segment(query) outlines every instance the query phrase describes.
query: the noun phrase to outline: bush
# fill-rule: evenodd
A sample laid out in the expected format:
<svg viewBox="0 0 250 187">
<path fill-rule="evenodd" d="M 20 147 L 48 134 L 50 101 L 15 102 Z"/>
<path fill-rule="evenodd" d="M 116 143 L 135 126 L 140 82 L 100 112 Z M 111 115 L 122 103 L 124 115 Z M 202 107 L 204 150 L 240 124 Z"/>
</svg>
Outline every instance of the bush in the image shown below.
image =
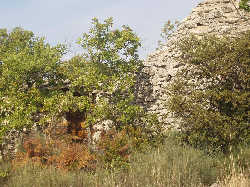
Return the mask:
<svg viewBox="0 0 250 187">
<path fill-rule="evenodd" d="M 229 152 L 231 148 L 235 148 L 239 145 L 244 143 L 249 144 L 250 137 L 249 134 L 249 119 L 248 115 L 249 107 L 249 68 L 250 50 L 249 46 L 250 42 L 250 31 L 241 34 L 239 38 L 234 38 L 224 37 L 220 38 L 211 36 L 205 36 L 200 39 L 194 36 L 183 40 L 179 45 L 182 55 L 178 60 L 184 65 L 177 74 L 172 84 L 168 87 L 170 98 L 167 104 L 170 110 L 176 118 L 180 118 L 179 127 L 182 133 L 182 139 L 186 142 L 194 146 L 209 150 L 223 151 L 225 153 Z"/>
<path fill-rule="evenodd" d="M 79 143 L 72 142 L 70 138 L 60 139 L 62 140 L 56 139 L 47 139 L 43 137 L 37 136 L 32 137 L 28 136 L 23 143 L 19 148 L 19 150 L 16 154 L 15 158 L 12 162 L 14 167 L 18 168 L 31 163 L 35 164 L 41 167 L 45 167 L 52 166 L 59 169 L 66 170 L 79 170 L 83 169 L 88 170 L 94 170 L 96 166 L 96 160 L 95 155 L 91 153 L 86 145 Z"/>
<path fill-rule="evenodd" d="M 99 154 L 98 158 L 100 162 L 105 168 L 110 169 L 115 169 L 120 168 L 127 169 L 130 165 L 130 156 L 135 152 L 147 152 L 151 148 L 157 145 L 158 147 L 162 142 L 162 138 L 158 135 L 152 136 L 151 134 L 147 134 L 144 129 L 140 127 L 124 126 L 122 130 L 117 130 L 114 128 L 108 131 L 104 131 L 101 133 L 101 137 L 97 144 L 97 149 L 100 154 Z"/>
<path fill-rule="evenodd" d="M 241 0 L 239 4 L 239 6 L 240 8 L 245 10 L 249 12 L 250 12 L 249 0 Z"/>
</svg>

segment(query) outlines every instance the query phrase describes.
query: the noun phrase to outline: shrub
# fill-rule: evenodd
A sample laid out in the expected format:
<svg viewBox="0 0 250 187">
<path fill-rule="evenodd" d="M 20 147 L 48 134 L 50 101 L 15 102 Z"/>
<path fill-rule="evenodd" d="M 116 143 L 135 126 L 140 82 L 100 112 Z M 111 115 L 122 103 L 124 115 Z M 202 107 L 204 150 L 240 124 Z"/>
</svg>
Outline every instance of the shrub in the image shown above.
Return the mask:
<svg viewBox="0 0 250 187">
<path fill-rule="evenodd" d="M 249 0 L 241 0 L 239 4 L 239 6 L 240 8 L 245 10 L 249 12 L 250 12 Z"/>
<path fill-rule="evenodd" d="M 174 116 L 180 119 L 179 123 L 179 127 L 182 133 L 182 139 L 186 142 L 192 145 L 209 150 L 220 150 L 226 153 L 230 151 L 230 148 L 234 148 L 243 143 L 249 144 L 249 119 L 248 115 L 249 107 L 248 101 L 249 95 L 249 68 L 250 50 L 249 46 L 250 42 L 250 31 L 241 34 L 239 38 L 234 38 L 224 37 L 220 38 L 211 36 L 205 36 L 201 39 L 194 37 L 188 39 L 184 39 L 179 45 L 182 55 L 178 60 L 184 65 L 177 74 L 172 84 L 168 87 L 170 98 L 167 104 Z"/>
<path fill-rule="evenodd" d="M 101 136 L 100 139 L 97 143 L 97 149 L 100 154 L 98 154 L 99 161 L 101 162 L 103 166 L 109 169 L 126 168 L 128 167 L 130 163 L 129 159 L 131 154 L 136 151 L 141 152 L 147 152 L 148 148 L 152 147 L 156 142 L 153 142 L 154 140 L 146 134 L 146 133 L 141 127 L 125 126 L 124 126 L 122 130 L 118 130 L 114 128 L 110 130 L 101 132 Z"/>
<path fill-rule="evenodd" d="M 131 145 L 129 141 L 129 136 L 127 135 L 125 131 L 122 131 L 118 132 L 114 129 L 112 129 L 107 132 L 103 132 L 101 136 L 100 140 L 97 145 L 97 149 L 99 150 L 99 160 L 101 161 L 102 165 L 108 169 L 120 168 L 122 167 L 124 168 L 128 166 L 129 158 L 129 157 L 131 153 Z"/>
<path fill-rule="evenodd" d="M 73 135 L 67 134 L 60 134 L 64 137 L 60 139 L 52 139 L 54 137 L 46 138 L 39 136 L 30 136 L 25 138 L 23 144 L 19 147 L 19 151 L 17 152 L 14 160 L 13 161 L 14 166 L 19 167 L 27 164 L 31 162 L 36 164 L 42 167 L 52 166 L 59 169 L 66 170 L 80 170 L 78 169 L 94 170 L 96 161 L 94 154 L 90 153 L 88 147 L 84 144 L 74 142 L 75 139 L 72 139 Z M 69 136 L 68 138 L 65 136 Z"/>
</svg>

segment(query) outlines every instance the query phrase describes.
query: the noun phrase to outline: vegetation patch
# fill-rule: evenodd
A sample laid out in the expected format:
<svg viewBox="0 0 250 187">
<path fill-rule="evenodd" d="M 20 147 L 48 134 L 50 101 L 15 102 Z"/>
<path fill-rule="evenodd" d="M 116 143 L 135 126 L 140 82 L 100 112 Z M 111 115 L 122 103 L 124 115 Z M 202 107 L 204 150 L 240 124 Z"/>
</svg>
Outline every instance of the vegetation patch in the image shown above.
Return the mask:
<svg viewBox="0 0 250 187">
<path fill-rule="evenodd" d="M 239 7 L 242 9 L 247 10 L 245 11 L 250 12 L 249 0 L 241 0 L 239 4 Z"/>
<path fill-rule="evenodd" d="M 167 88 L 170 98 L 167 105 L 177 119 L 181 119 L 180 124 L 181 135 L 184 142 L 207 151 L 221 151 L 228 154 L 232 149 L 236 149 L 240 144 L 249 144 L 250 137 L 249 134 L 249 119 L 248 115 L 249 107 L 248 101 L 249 95 L 249 66 L 250 52 L 249 48 L 250 40 L 250 32 L 248 31 L 237 38 L 205 36 L 201 39 L 194 36 L 183 40 L 179 45 L 182 55 L 178 60 L 184 65 L 177 74 L 172 84 Z"/>
</svg>

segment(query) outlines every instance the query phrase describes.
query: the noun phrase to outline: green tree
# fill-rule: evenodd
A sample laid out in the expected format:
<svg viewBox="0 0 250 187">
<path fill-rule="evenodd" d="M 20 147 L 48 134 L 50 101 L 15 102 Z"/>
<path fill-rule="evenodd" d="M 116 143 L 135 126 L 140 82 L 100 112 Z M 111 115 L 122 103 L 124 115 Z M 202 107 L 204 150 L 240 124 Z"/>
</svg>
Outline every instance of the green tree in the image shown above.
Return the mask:
<svg viewBox="0 0 250 187">
<path fill-rule="evenodd" d="M 135 104 L 134 89 L 136 78 L 136 74 L 139 70 L 142 64 L 138 54 L 138 49 L 141 45 L 140 40 L 132 30 L 127 26 L 123 26 L 121 30 L 117 29 L 112 29 L 113 25 L 113 21 L 110 17 L 103 22 L 105 23 L 100 23 L 95 17 L 92 21 L 92 27 L 90 28 L 88 33 L 84 33 L 78 42 L 83 47 L 83 53 L 81 56 L 72 58 L 65 66 L 66 70 L 71 69 L 71 71 L 68 71 L 67 76 L 71 83 L 69 88 L 77 92 L 79 96 L 88 95 L 90 100 L 90 108 L 85 112 L 88 125 L 95 124 L 96 122 L 109 119 L 113 121 L 114 125 L 118 128 L 128 125 L 132 125 L 141 122 L 145 114 L 141 107 Z"/>
<path fill-rule="evenodd" d="M 170 110 L 176 117 L 180 119 L 180 129 L 182 133 L 182 137 L 186 142 L 198 147 L 221 150 L 225 152 L 229 151 L 230 147 L 235 148 L 241 143 L 248 142 L 250 137 L 249 130 L 249 118 L 248 114 L 249 110 L 249 75 L 250 53 L 250 32 L 248 31 L 237 38 L 205 36 L 201 38 L 193 37 L 183 40 L 179 45 L 182 55 L 178 60 L 184 65 L 176 76 L 172 84 L 168 87 L 170 96 L 170 99 L 167 104 Z"/>
<path fill-rule="evenodd" d="M 65 51 L 65 46 L 59 45 L 52 47 L 44 41 L 44 38 L 35 37 L 33 33 L 29 31 L 26 31 L 20 28 L 16 28 L 9 32 L 5 29 L 0 29 L 0 106 L 0 137 L 7 131 L 13 128 L 18 129 L 29 126 L 40 120 L 41 118 L 36 119 L 40 113 L 44 112 L 44 104 L 54 96 L 58 94 L 58 92 L 55 88 L 63 84 L 63 80 L 59 70 L 61 61 L 61 58 Z M 45 85 L 52 88 L 52 90 L 44 89 Z"/>
</svg>

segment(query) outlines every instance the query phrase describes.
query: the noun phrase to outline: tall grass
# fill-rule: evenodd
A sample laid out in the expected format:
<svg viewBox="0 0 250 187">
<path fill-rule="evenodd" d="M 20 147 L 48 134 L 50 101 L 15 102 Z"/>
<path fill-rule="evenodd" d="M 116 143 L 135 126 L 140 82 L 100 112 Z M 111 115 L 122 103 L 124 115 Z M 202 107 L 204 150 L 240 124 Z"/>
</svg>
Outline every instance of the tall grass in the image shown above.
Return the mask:
<svg viewBox="0 0 250 187">
<path fill-rule="evenodd" d="M 245 175 L 247 174 L 239 173 L 234 173 L 230 176 L 228 176 L 223 180 L 218 182 L 218 186 L 221 187 L 249 187 L 250 185 L 250 181 L 249 176 Z"/>
</svg>

